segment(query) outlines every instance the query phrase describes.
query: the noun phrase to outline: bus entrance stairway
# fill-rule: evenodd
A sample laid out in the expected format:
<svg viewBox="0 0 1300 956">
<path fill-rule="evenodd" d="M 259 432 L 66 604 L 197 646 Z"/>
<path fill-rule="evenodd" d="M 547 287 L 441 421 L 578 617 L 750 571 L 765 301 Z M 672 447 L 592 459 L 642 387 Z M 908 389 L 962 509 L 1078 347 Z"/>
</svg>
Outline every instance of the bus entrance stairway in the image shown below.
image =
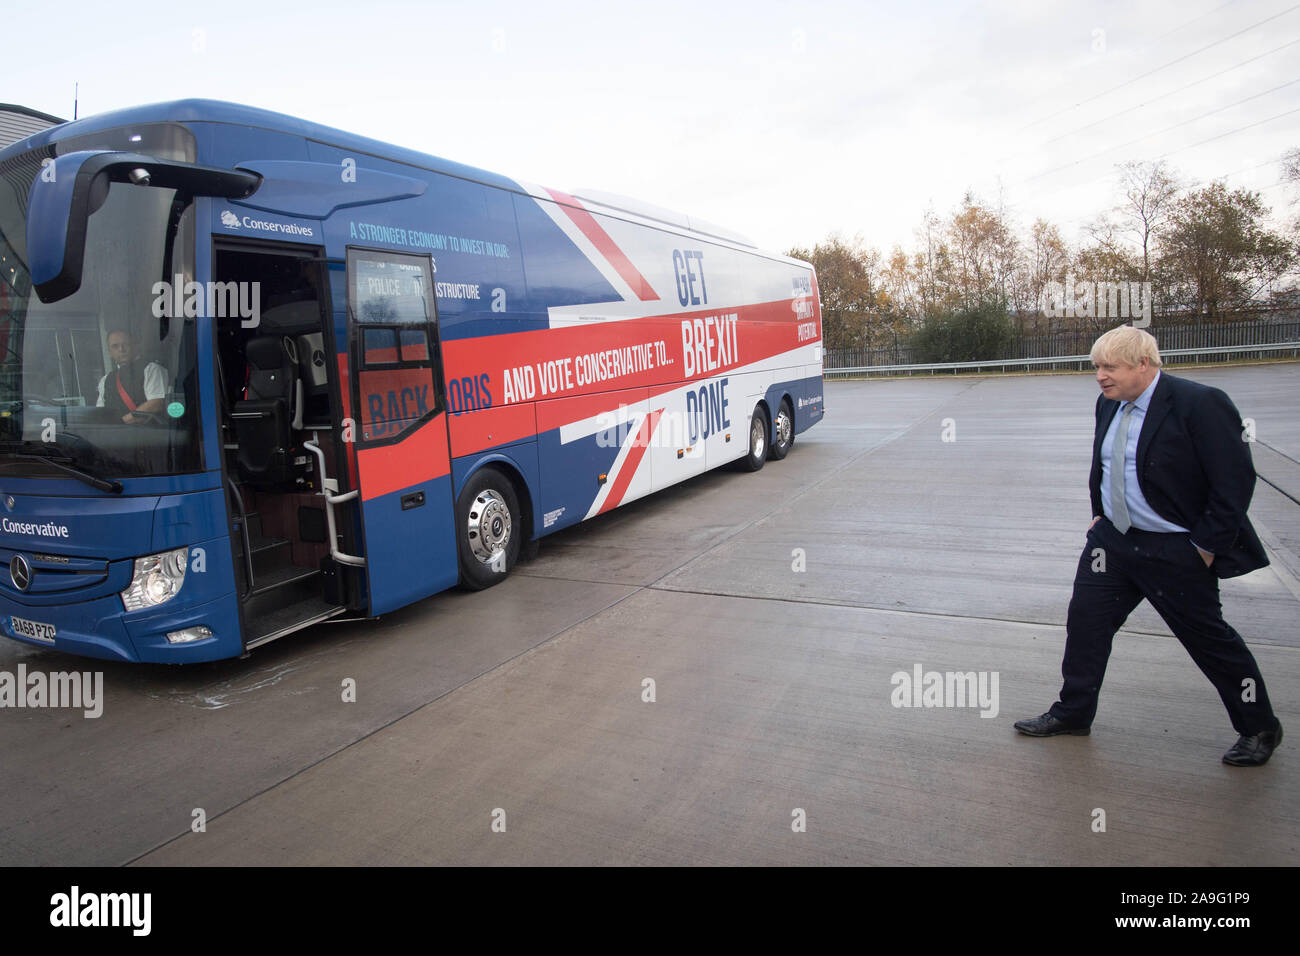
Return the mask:
<svg viewBox="0 0 1300 956">
<path fill-rule="evenodd" d="M 336 616 L 347 609 L 323 600 L 324 579 L 319 569 L 292 564 L 292 547 L 290 539 L 266 535 L 263 531 L 260 513 L 254 512 L 242 516 L 243 528 L 240 515 L 234 518 L 234 546 L 240 597 L 247 634 L 246 645 L 249 649 L 307 625 Z"/>
</svg>

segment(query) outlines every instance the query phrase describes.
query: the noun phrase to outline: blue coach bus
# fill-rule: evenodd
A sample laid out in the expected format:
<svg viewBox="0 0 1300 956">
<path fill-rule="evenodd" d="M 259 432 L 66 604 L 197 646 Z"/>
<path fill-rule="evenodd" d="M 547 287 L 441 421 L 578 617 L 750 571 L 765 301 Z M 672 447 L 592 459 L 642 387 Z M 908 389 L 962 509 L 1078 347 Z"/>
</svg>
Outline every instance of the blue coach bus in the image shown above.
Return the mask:
<svg viewBox="0 0 1300 956">
<path fill-rule="evenodd" d="M 595 193 L 562 193 L 262 110 L 194 99 L 137 108 L 54 126 L 0 151 L 0 634 L 21 642 L 99 658 L 178 663 L 238 657 L 261 644 L 329 618 L 377 616 L 457 584 L 476 590 L 498 582 L 540 537 L 727 462 L 753 470 L 790 452 L 795 436 L 823 416 L 820 307 L 813 269 L 690 217 Z"/>
</svg>

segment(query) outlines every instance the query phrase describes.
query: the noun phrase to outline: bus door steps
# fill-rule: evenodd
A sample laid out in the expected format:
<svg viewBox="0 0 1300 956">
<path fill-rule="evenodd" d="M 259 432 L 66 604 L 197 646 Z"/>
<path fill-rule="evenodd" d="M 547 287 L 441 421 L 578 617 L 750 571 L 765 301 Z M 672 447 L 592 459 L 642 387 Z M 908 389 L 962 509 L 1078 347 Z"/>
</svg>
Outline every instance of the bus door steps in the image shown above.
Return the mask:
<svg viewBox="0 0 1300 956">
<path fill-rule="evenodd" d="M 255 539 L 263 536 L 261 517 L 259 512 L 254 511 L 242 516 L 243 521 L 247 524 L 249 537 Z M 240 524 L 241 516 L 234 515 L 232 521 L 234 529 L 237 533 L 240 529 Z"/>
<path fill-rule="evenodd" d="M 292 604 L 311 596 L 320 596 L 322 586 L 321 573 L 318 569 L 301 567 L 289 564 L 282 564 L 256 576 L 253 589 L 247 596 L 246 616 L 261 609 L 252 605 L 275 606 Z"/>
<path fill-rule="evenodd" d="M 255 585 L 260 586 L 266 576 L 279 567 L 287 565 L 290 560 L 289 539 L 251 535 L 250 542 L 252 553 Z"/>
<path fill-rule="evenodd" d="M 260 591 L 263 584 L 268 583 L 277 570 L 290 565 L 292 560 L 290 541 L 286 538 L 264 535 L 259 514 L 254 512 L 243 517 L 247 524 L 248 542 L 252 560 L 253 593 Z M 245 539 L 237 518 L 235 524 L 235 533 L 232 537 L 235 549 L 235 560 L 240 572 L 240 597 L 246 597 L 249 590 L 246 581 L 248 572 L 245 557 Z"/>
<path fill-rule="evenodd" d="M 311 597 L 294 604 L 273 606 L 260 615 L 246 613 L 248 633 L 245 649 L 249 650 L 285 635 L 344 613 L 347 607 L 329 604 L 318 597 Z"/>
</svg>

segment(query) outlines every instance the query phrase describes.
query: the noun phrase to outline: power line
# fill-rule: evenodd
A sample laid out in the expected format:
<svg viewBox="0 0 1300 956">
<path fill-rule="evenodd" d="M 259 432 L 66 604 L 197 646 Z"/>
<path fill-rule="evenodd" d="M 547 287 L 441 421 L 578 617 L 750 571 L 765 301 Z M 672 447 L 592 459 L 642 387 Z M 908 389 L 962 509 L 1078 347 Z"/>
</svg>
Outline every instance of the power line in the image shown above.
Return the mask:
<svg viewBox="0 0 1300 956">
<path fill-rule="evenodd" d="M 1280 118 L 1300 112 L 1300 108 L 1296 108 L 1238 128 L 1174 150 L 1161 155 L 1156 159 L 1163 159 L 1182 151 L 1200 146 L 1239 132 L 1256 127 Z"/>
<path fill-rule="evenodd" d="M 1216 13 L 1237 0 L 1226 0 L 1228 1 L 1214 8 L 1206 13 L 1196 17 L 1155 38 L 1152 42 L 1157 42 L 1175 33 L 1180 31 L 1186 27 Z"/>
<path fill-rule="evenodd" d="M 1233 39 L 1296 10 L 1300 4 L 1296 4 L 1279 13 L 1268 17 L 1230 35 L 1184 55 L 1111 88 L 1033 122 L 1015 131 L 1017 135 L 1047 120 L 1071 111 L 1087 103 L 1094 101 L 1188 59 L 1214 47 Z"/>
<path fill-rule="evenodd" d="M 1284 154 L 1280 154 L 1263 162 L 1207 177 L 1206 181 L 1211 182 L 1235 176 L 1267 167 L 1281 164 L 1284 160 Z M 1078 186 L 1087 185 L 1116 175 L 1118 171 L 1113 169 L 1112 171 L 1098 176 L 1092 179 L 1074 185 Z M 1051 193 L 1060 190 L 1056 189 L 1047 191 Z"/>
<path fill-rule="evenodd" d="M 1300 77 L 1264 91 L 1200 114 L 1191 118 L 1160 130 L 1145 134 L 1130 141 L 1109 147 L 1091 155 L 1044 171 L 1022 181 L 1027 183 L 1051 174 L 1095 159 L 1106 154 L 1152 137 L 1161 135 L 1198 121 L 1204 118 L 1237 106 L 1300 82 Z"/>
<path fill-rule="evenodd" d="M 1112 169 L 1087 180 L 1047 189 L 1037 193 L 1038 197 L 1054 195 L 1069 190 L 1079 189 L 1107 179 L 1112 179 L 1118 177 L 1118 170 Z M 1166 157 L 1204 144 L 1272 121 L 1299 111 L 1291 110 L 1195 143 L 1180 148 L 1157 158 L 1162 159 Z M 1284 157 L 1280 153 L 1276 158 L 1253 166 L 1245 167 L 1236 171 L 1211 177 L 1211 181 L 1219 179 L 1282 162 Z"/>
<path fill-rule="evenodd" d="M 1252 172 L 1274 164 L 1270 162 L 1266 162 L 1230 172 L 1206 178 L 1208 182 L 1225 181 L 1239 176 L 1245 173 Z"/>
<path fill-rule="evenodd" d="M 1242 61 L 1228 68 L 1179 87 L 1146 101 L 1055 137 L 1041 143 L 1045 146 L 1077 133 L 1085 131 L 1101 124 L 1152 104 L 1191 87 L 1226 74 L 1248 64 L 1300 43 L 1300 37 L 1274 49 Z"/>
<path fill-rule="evenodd" d="M 1280 157 L 1260 163 L 1221 174 L 1217 176 L 1211 177 L 1212 180 L 1223 179 L 1243 173 L 1249 172 L 1282 162 L 1282 157 Z"/>
</svg>

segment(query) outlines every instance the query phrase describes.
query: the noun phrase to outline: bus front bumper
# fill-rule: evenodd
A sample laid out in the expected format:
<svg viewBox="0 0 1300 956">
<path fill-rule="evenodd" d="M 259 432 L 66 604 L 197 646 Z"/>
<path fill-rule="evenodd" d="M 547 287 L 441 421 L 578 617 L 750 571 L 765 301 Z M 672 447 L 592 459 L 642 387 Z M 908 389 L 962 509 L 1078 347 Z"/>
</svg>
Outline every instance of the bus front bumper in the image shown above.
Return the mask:
<svg viewBox="0 0 1300 956">
<path fill-rule="evenodd" d="M 100 659 L 132 662 L 191 663 L 238 657 L 242 652 L 234 593 L 194 606 L 168 604 L 146 612 L 124 612 L 121 599 L 115 595 L 69 605 L 44 607 L 23 606 L 0 595 L 0 634 L 24 644 Z M 212 635 L 184 643 L 172 642 L 167 635 L 202 627 L 208 629 Z M 52 627 L 53 637 L 37 637 L 32 634 L 48 635 Z"/>
</svg>

